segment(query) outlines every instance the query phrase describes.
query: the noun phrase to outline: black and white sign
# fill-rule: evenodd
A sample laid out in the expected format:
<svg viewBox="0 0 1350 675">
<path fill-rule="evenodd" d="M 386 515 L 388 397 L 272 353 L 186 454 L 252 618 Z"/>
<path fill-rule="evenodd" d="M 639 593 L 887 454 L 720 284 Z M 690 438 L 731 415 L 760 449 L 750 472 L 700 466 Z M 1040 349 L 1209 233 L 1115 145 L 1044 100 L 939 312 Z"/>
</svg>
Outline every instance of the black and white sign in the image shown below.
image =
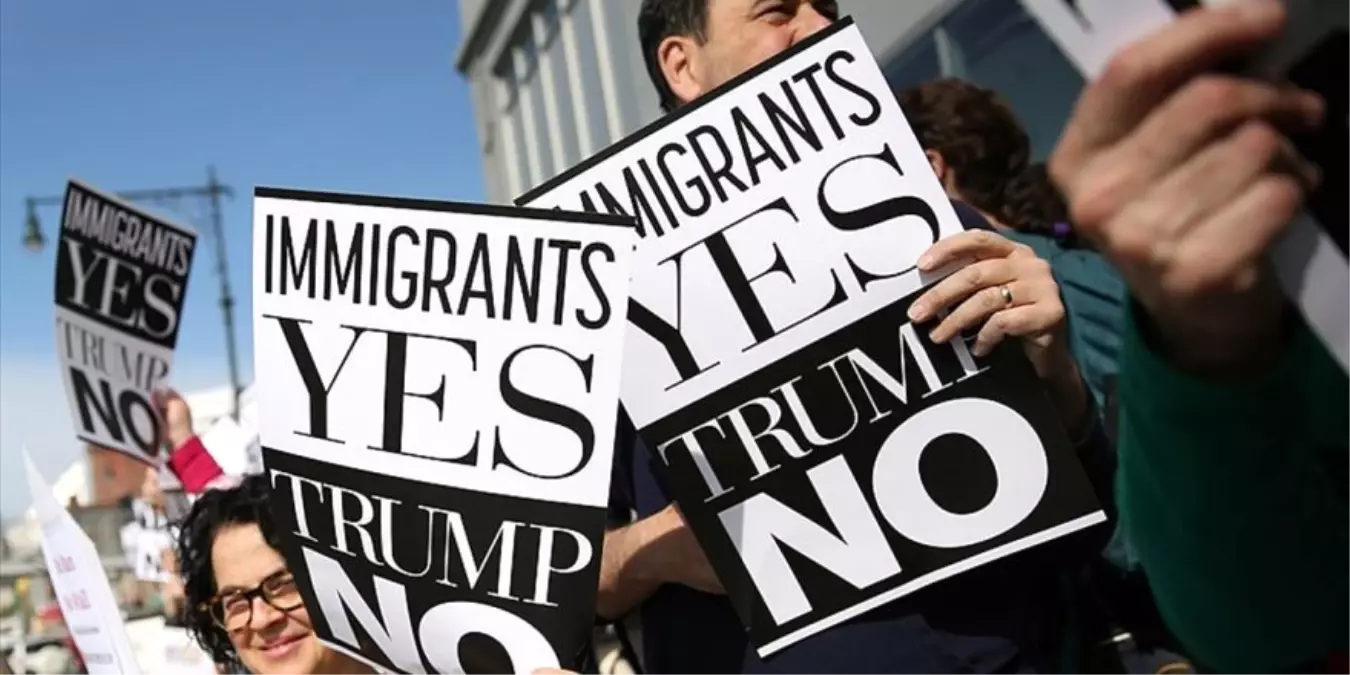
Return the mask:
<svg viewBox="0 0 1350 675">
<path fill-rule="evenodd" d="M 910 300 L 923 286 L 915 261 L 936 241 L 962 228 L 855 25 L 845 20 L 521 198 L 532 206 L 636 214 L 643 238 L 636 251 L 622 394 L 623 403 L 647 443 L 761 654 L 768 655 L 811 635 L 937 581 L 1104 519 L 1041 386 L 1015 343 L 977 361 L 964 346 L 935 346 L 904 316 Z"/>
<path fill-rule="evenodd" d="M 258 188 L 254 200 L 254 335 L 262 456 L 273 487 L 274 511 L 287 532 L 285 557 L 299 581 L 316 631 L 327 643 L 376 665 L 408 672 L 530 672 L 536 668 L 571 664 L 591 634 L 612 457 L 630 261 L 634 240 L 632 220 L 611 216 Z"/>
<path fill-rule="evenodd" d="M 1346 84 L 1350 69 L 1345 55 L 1350 51 L 1350 5 L 1344 0 L 1285 0 L 1289 13 L 1282 38 L 1244 65 L 1253 74 L 1283 79 L 1321 95 L 1326 103 L 1326 114 L 1321 129 L 1290 137 L 1302 155 L 1320 167 L 1323 181 L 1307 198 L 1305 210 L 1272 252 L 1285 293 L 1297 302 L 1311 325 L 1343 367 L 1350 369 L 1350 223 L 1345 190 L 1350 180 L 1350 90 Z M 1171 21 L 1177 13 L 1201 5 L 1220 5 L 1233 0 L 1023 0 L 1025 6 L 1089 80 L 1100 75 L 1113 53 Z"/>
<path fill-rule="evenodd" d="M 55 300 L 56 335 L 62 373 L 78 437 L 86 442 L 124 452 L 151 463 L 159 453 L 159 420 L 151 400 L 151 392 L 169 380 L 185 294 L 196 242 L 196 233 L 72 180 L 66 190 L 56 267 Z"/>
<path fill-rule="evenodd" d="M 172 547 L 176 529 L 172 527 L 170 518 L 165 511 L 157 509 L 144 500 L 137 499 L 132 502 L 133 521 L 126 526 L 130 531 L 123 536 L 130 539 L 131 548 L 127 550 L 136 578 L 146 581 L 161 583 L 168 581 L 171 572 L 163 567 L 163 554 Z"/>
</svg>

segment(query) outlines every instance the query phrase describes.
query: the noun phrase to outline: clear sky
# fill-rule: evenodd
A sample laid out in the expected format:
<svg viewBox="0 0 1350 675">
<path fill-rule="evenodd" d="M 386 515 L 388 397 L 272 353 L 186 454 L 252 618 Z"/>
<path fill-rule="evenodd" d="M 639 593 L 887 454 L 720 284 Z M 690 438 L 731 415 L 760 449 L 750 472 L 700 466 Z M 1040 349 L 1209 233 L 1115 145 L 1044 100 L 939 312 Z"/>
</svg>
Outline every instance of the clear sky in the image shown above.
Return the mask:
<svg viewBox="0 0 1350 675">
<path fill-rule="evenodd" d="M 265 185 L 465 200 L 483 199 L 481 169 L 468 89 L 452 63 L 460 38 L 457 3 L 449 0 L 278 0 L 86 2 L 67 0 L 5 0 L 0 3 L 0 515 L 17 516 L 29 503 L 19 452 L 25 443 L 49 482 L 80 455 L 57 367 L 53 321 L 54 237 L 60 216 L 59 205 L 39 211 L 49 246 L 37 255 L 21 246 L 25 196 L 60 194 L 69 175 L 110 191 L 203 184 L 208 163 L 237 194 L 225 206 L 226 248 L 236 303 L 236 331 L 245 381 L 251 381 L 250 222 L 252 187 Z M 178 218 L 201 233 L 178 342 L 174 381 L 184 392 L 224 385 L 228 380 L 213 251 L 205 212 L 186 207 Z"/>
</svg>

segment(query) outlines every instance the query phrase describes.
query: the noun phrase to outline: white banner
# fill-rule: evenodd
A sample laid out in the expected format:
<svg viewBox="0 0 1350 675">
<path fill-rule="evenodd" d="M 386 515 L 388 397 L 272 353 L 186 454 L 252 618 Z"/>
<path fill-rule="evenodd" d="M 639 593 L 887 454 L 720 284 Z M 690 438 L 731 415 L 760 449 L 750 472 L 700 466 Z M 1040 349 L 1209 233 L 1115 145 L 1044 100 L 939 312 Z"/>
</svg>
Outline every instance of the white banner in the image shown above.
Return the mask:
<svg viewBox="0 0 1350 675">
<path fill-rule="evenodd" d="M 49 486 L 37 470 L 25 448 L 24 457 L 28 485 L 42 532 L 42 549 L 52 586 L 65 623 L 91 675 L 140 673 L 117 603 L 94 544 L 67 511 L 56 500 Z"/>
</svg>

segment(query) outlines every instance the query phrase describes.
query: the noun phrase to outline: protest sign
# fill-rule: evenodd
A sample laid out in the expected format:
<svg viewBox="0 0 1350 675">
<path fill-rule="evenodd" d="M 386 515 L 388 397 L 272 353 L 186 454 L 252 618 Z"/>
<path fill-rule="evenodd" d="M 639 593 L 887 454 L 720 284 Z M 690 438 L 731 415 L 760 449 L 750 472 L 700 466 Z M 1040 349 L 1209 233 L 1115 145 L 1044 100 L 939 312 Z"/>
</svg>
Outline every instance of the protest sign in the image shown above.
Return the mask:
<svg viewBox="0 0 1350 675">
<path fill-rule="evenodd" d="M 160 421 L 151 400 L 151 392 L 169 379 L 183 303 L 196 242 L 196 233 L 73 180 L 67 185 L 56 265 L 55 298 L 56 335 L 63 380 L 79 439 L 150 461 L 158 455 Z"/>
<path fill-rule="evenodd" d="M 163 553 L 173 545 L 169 527 L 170 522 L 166 514 L 158 510 L 142 499 L 132 500 L 133 522 L 127 527 L 135 527 L 131 536 L 134 546 L 131 559 L 135 576 L 144 581 L 163 583 L 169 579 L 169 572 L 163 568 Z"/>
<path fill-rule="evenodd" d="M 27 483 L 34 502 L 34 510 L 42 532 L 41 546 L 52 587 L 66 627 L 91 675 L 138 673 L 139 669 L 117 604 L 94 544 L 65 509 L 60 505 L 25 450 L 24 455 Z"/>
<path fill-rule="evenodd" d="M 1350 68 L 1345 56 L 1350 47 L 1350 5 L 1343 0 L 1288 0 L 1286 28 L 1278 40 L 1242 64 L 1245 71 L 1254 75 L 1279 79 L 1320 94 L 1326 103 L 1325 119 L 1318 130 L 1289 136 L 1301 155 L 1320 167 L 1321 183 L 1307 196 L 1304 213 L 1300 214 L 1272 252 L 1277 272 L 1287 295 L 1299 305 L 1306 319 L 1342 366 L 1350 369 L 1350 215 L 1344 188 L 1350 181 L 1350 93 L 1346 86 Z M 1172 20 L 1177 13 L 1202 5 L 1221 5 L 1235 0 L 1023 0 L 1023 4 L 1088 80 L 1099 77 L 1113 54 Z"/>
<path fill-rule="evenodd" d="M 632 235 L 632 219 L 525 209 L 257 188 L 254 203 L 254 343 L 260 437 L 276 515 L 285 531 L 284 554 L 301 587 L 316 632 L 325 642 L 378 666 L 409 672 L 520 672 L 572 662 L 591 634 L 613 447 Z"/>
<path fill-rule="evenodd" d="M 922 283 L 915 261 L 934 241 L 961 231 L 960 223 L 856 27 L 847 18 L 520 198 L 531 206 L 634 214 L 642 237 L 634 258 L 621 398 L 762 656 L 920 588 L 1104 519 L 1039 382 L 1015 342 L 977 360 L 962 342 L 935 346 L 904 314 Z"/>
</svg>

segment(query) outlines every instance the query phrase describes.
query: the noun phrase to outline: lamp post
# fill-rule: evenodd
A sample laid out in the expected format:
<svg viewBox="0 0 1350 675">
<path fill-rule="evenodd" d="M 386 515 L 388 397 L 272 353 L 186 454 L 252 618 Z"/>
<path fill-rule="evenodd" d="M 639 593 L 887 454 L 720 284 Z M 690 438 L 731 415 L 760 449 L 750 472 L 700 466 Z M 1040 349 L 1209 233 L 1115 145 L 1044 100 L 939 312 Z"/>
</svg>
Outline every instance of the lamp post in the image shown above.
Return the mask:
<svg viewBox="0 0 1350 675">
<path fill-rule="evenodd" d="M 238 420 L 239 398 L 241 391 L 233 317 L 234 300 L 229 281 L 221 201 L 222 197 L 233 197 L 232 189 L 218 181 L 213 167 L 208 167 L 206 184 L 199 186 L 128 191 L 116 193 L 119 197 L 127 201 L 151 204 L 177 206 L 184 198 L 204 201 L 207 205 L 219 284 L 219 303 L 222 313 L 231 388 L 231 417 Z M 37 206 L 63 203 L 65 195 L 26 198 L 26 217 L 22 242 L 25 247 L 35 252 L 42 250 L 46 242 L 37 213 Z"/>
</svg>

